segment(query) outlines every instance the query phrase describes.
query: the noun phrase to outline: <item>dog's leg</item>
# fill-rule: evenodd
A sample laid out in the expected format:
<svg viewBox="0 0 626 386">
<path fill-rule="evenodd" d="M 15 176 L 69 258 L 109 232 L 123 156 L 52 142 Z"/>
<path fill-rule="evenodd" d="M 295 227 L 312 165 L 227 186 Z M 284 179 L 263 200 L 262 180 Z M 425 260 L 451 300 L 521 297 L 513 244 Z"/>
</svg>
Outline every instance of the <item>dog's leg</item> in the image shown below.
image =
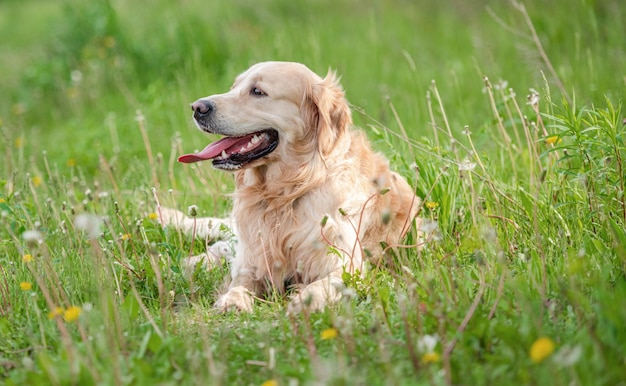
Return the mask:
<svg viewBox="0 0 626 386">
<path fill-rule="evenodd" d="M 202 218 L 194 218 L 185 216 L 182 212 L 174 209 L 161 207 L 159 211 L 161 222 L 163 226 L 170 226 L 187 234 L 195 234 L 195 237 L 206 240 L 215 240 L 220 239 L 224 241 L 218 241 L 209 246 L 207 252 L 194 256 L 190 256 L 182 261 L 185 275 L 188 279 L 192 275 L 199 263 L 206 269 L 221 263 L 221 258 L 226 258 L 229 262 L 233 258 L 234 245 L 237 241 L 236 238 L 234 221 L 230 219 L 210 218 L 206 217 Z"/>
<path fill-rule="evenodd" d="M 203 239 L 228 239 L 233 237 L 236 233 L 234 220 L 228 219 L 205 217 L 194 218 L 186 216 L 182 212 L 175 209 L 161 207 L 159 211 L 160 219 L 163 226 L 171 226 L 178 230 L 185 232 L 183 233 L 191 234 L 195 232 L 196 237 Z"/>
<path fill-rule="evenodd" d="M 218 297 L 214 307 L 222 312 L 233 310 L 251 312 L 254 304 L 254 297 L 262 292 L 262 287 L 256 278 L 255 273 L 255 268 L 250 265 L 250 259 L 247 259 L 245 254 L 248 249 L 243 243 L 239 243 L 236 248 L 236 253 L 234 257 L 231 261 L 231 280 L 227 292 Z"/>
<path fill-rule="evenodd" d="M 362 258 L 362 252 L 358 242 L 356 232 L 349 223 L 343 220 L 336 221 L 329 217 L 325 227 L 327 239 L 332 242 L 335 250 L 331 252 L 324 251 L 325 256 L 319 256 L 312 261 L 324 262 L 324 268 L 314 269 L 321 274 L 320 278 L 311 282 L 293 295 L 288 307 L 288 314 L 300 313 L 305 308 L 310 311 L 321 311 L 325 306 L 338 302 L 341 298 L 345 285 L 342 278 L 344 271 L 353 274 L 363 274 L 364 266 Z"/>
</svg>

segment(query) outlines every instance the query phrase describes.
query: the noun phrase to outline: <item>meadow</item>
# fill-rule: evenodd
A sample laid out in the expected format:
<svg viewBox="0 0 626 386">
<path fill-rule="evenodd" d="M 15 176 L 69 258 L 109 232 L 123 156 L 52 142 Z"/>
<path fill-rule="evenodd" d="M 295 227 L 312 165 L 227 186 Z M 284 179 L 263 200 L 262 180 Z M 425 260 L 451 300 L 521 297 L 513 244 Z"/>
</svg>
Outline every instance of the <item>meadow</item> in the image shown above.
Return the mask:
<svg viewBox="0 0 626 386">
<path fill-rule="evenodd" d="M 626 8 L 617 0 L 530 1 L 388 0 L 225 1 L 7 0 L 0 3 L 0 138 L 2 150 L 0 176 L 0 381 L 8 385 L 544 385 L 626 385 L 626 122 L 622 106 L 626 92 Z M 215 312 L 211 307 L 228 271 L 227 265 L 186 275 L 180 261 L 205 249 L 205 241 L 159 226 L 157 204 L 184 210 L 195 204 L 200 216 L 226 216 L 233 177 L 203 164 L 177 164 L 176 156 L 205 146 L 211 140 L 194 128 L 188 103 L 200 97 L 228 90 L 235 76 L 253 63 L 267 60 L 301 61 L 320 74 L 336 69 L 353 109 L 354 121 L 423 198 L 424 242 L 413 228 L 402 247 L 393 248 L 361 278 L 345 276 L 348 291 L 343 301 L 323 312 L 287 317 L 285 297 L 269 296 L 249 314 Z"/>
</svg>

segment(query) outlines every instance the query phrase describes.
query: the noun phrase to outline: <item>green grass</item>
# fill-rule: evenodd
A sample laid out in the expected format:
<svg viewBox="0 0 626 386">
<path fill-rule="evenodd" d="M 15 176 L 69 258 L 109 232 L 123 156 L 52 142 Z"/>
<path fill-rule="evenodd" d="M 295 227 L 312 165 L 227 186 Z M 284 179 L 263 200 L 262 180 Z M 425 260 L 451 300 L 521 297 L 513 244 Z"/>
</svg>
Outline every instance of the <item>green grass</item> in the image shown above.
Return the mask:
<svg viewBox="0 0 626 386">
<path fill-rule="evenodd" d="M 626 94 L 625 8 L 617 1 L 528 2 L 525 12 L 512 2 L 308 1 L 304 2 L 198 1 L 167 2 L 77 1 L 52 2 L 31 0 L 0 2 L 0 66 L 2 159 L 0 193 L 0 380 L 9 385 L 65 384 L 264 384 L 467 384 L 626 385 L 626 266 L 625 129 L 622 103 Z M 397 248 L 361 280 L 346 278 L 355 294 L 323 312 L 288 319 L 283 297 L 258 304 L 252 314 L 218 314 L 211 308 L 228 267 L 196 272 L 191 282 L 181 273 L 181 259 L 204 249 L 203 242 L 161 227 L 152 214 L 157 203 L 181 209 L 197 204 L 201 215 L 226 215 L 230 206 L 231 176 L 204 165 L 187 166 L 174 162 L 176 155 L 203 147 L 208 140 L 191 125 L 189 101 L 228 89 L 235 75 L 261 60 L 298 60 L 322 75 L 330 66 L 338 71 L 353 107 L 355 121 L 427 202 L 420 215 L 437 225 L 425 248 Z M 541 361 L 531 359 L 531 345 L 547 336 L 555 350 Z M 75 220 L 81 213 L 100 226 L 91 239 Z M 420 343 L 426 335 L 438 335 L 438 344 L 426 353 Z M 82 309 L 78 319 L 53 310 L 73 306 Z M 527 104 L 529 89 L 538 90 L 539 102 Z M 406 239 L 407 246 L 417 243 L 415 230 Z M 35 229 L 42 239 L 23 238 Z"/>
</svg>

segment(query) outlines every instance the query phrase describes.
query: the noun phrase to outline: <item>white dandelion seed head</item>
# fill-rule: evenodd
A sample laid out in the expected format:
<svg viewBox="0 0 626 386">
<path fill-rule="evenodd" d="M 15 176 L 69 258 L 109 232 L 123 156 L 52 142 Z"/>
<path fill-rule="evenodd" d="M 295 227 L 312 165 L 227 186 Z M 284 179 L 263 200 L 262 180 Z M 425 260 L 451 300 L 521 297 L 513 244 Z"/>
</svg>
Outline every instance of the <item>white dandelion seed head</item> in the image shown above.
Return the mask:
<svg viewBox="0 0 626 386">
<path fill-rule="evenodd" d="M 582 355 L 582 347 L 579 345 L 572 346 L 570 345 L 564 345 L 554 354 L 552 358 L 555 363 L 563 367 L 567 367 L 573 365 L 578 362 Z"/>
<path fill-rule="evenodd" d="M 34 243 L 38 242 L 43 239 L 43 237 L 42 233 L 36 230 L 27 230 L 22 233 L 22 237 L 24 241 L 28 242 L 32 242 Z"/>
<path fill-rule="evenodd" d="M 527 104 L 533 106 L 538 104 L 540 99 L 540 95 L 539 94 L 535 89 L 531 88 L 530 90 L 529 88 L 530 93 L 531 94 L 527 95 Z"/>
<path fill-rule="evenodd" d="M 83 75 L 81 71 L 77 70 L 73 70 L 70 74 L 71 80 L 74 84 L 77 84 L 81 82 L 83 78 Z"/>
<path fill-rule="evenodd" d="M 436 346 L 439 340 L 438 336 L 435 334 L 431 335 L 427 334 L 418 339 L 417 344 L 417 348 L 419 352 L 423 353 L 427 353 L 434 352 Z"/>
<path fill-rule="evenodd" d="M 476 163 L 472 162 L 467 159 L 465 159 L 457 166 L 459 167 L 459 171 L 471 171 L 476 168 Z"/>
<path fill-rule="evenodd" d="M 508 86 L 508 81 L 504 80 L 499 80 L 499 82 L 494 85 L 494 88 L 497 90 L 505 90 Z"/>
<path fill-rule="evenodd" d="M 481 230 L 482 237 L 488 242 L 492 243 L 496 241 L 497 236 L 496 229 L 493 227 L 487 226 L 483 226 Z"/>
<path fill-rule="evenodd" d="M 355 289 L 350 287 L 345 287 L 341 292 L 342 296 L 347 300 L 357 298 L 357 293 Z"/>
<path fill-rule="evenodd" d="M 424 219 L 420 227 L 420 230 L 425 233 L 431 233 L 437 230 L 438 230 L 438 221 L 434 220 L 426 219 Z"/>
<path fill-rule="evenodd" d="M 194 205 L 192 205 L 188 207 L 187 212 L 189 216 L 193 217 L 197 216 L 198 208 L 198 206 Z"/>
<path fill-rule="evenodd" d="M 103 221 L 101 217 L 93 214 L 83 213 L 78 215 L 77 215 L 74 221 L 74 225 L 77 230 L 84 232 L 87 237 L 91 239 L 95 239 L 99 236 L 101 232 L 101 228 Z"/>
</svg>

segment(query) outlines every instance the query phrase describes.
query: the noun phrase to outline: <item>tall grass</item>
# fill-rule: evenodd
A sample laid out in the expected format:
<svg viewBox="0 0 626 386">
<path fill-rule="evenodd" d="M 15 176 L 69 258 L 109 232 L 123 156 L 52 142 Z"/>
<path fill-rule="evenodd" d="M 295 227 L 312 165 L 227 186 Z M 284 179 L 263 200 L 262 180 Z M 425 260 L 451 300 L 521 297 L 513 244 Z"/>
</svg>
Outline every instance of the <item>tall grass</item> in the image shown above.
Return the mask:
<svg viewBox="0 0 626 386">
<path fill-rule="evenodd" d="M 423 2 L 270 2 L 262 7 L 243 0 L 210 4 L 197 1 L 145 4 L 101 0 L 83 3 L 4 2 L 0 7 L 0 45 L 9 51 L 0 83 L 6 92 L 0 110 L 3 150 L 0 187 L 0 377 L 6 384 L 606 384 L 624 384 L 626 268 L 625 127 L 621 104 L 624 97 L 623 7 L 617 2 L 575 1 L 564 15 L 560 4 L 503 2 Z M 322 74 L 330 66 L 339 70 L 357 122 L 422 196 L 423 237 L 414 228 L 401 247 L 391 248 L 364 278 L 345 277 L 349 287 L 343 302 L 323 312 L 287 318 L 282 297 L 259 301 L 253 314 L 219 314 L 210 308 L 228 271 L 227 264 L 186 276 L 181 259 L 205 250 L 205 242 L 159 226 L 157 204 L 181 209 L 198 204 L 200 215 L 225 215 L 229 208 L 230 177 L 203 165 L 177 165 L 175 156 L 205 143 L 189 122 L 188 103 L 197 97 L 227 90 L 234 76 L 255 61 L 271 59 L 299 60 Z"/>
</svg>

